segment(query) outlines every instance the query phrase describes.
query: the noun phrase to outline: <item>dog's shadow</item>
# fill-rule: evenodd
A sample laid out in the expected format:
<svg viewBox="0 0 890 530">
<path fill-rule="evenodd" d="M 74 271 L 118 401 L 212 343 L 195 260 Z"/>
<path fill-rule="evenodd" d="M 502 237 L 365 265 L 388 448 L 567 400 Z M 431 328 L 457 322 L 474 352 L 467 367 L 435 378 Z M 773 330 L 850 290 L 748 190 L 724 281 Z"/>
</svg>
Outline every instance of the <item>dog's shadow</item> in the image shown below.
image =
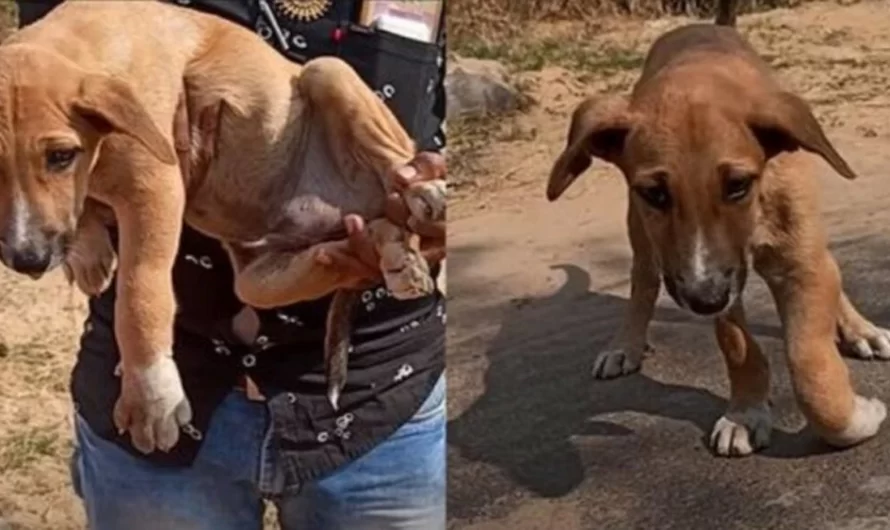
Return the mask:
<svg viewBox="0 0 890 530">
<path fill-rule="evenodd" d="M 617 329 L 628 300 L 616 296 L 589 292 L 591 282 L 587 272 L 574 265 L 559 265 L 567 278 L 557 293 L 545 299 L 513 300 L 510 308 L 493 309 L 504 315 L 499 333 L 487 349 L 488 367 L 485 377 L 485 393 L 448 426 L 449 444 L 466 460 L 488 463 L 507 473 L 512 482 L 542 497 L 561 497 L 580 485 L 586 472 L 604 471 L 611 463 L 599 460 L 586 466 L 572 440 L 580 436 L 633 437 L 633 430 L 605 419 L 610 413 L 631 412 L 690 423 L 701 432 L 700 447 L 704 453 L 713 424 L 726 411 L 727 399 L 704 389 L 661 382 L 640 373 L 608 381 L 596 381 L 591 374 L 595 353 L 603 347 Z M 768 457 L 791 458 L 809 456 L 831 450 L 807 432 L 788 432 L 775 427 L 769 448 L 760 454 Z M 658 308 L 653 323 L 695 323 L 680 309 Z M 781 337 L 778 327 L 752 323 L 751 332 L 761 337 Z M 672 342 L 681 345 L 688 340 L 688 329 L 682 329 Z M 662 354 L 656 340 L 654 356 Z M 709 334 L 712 325 L 701 321 Z M 715 343 L 713 355 L 720 359 Z M 714 377 L 726 377 L 720 371 Z"/>
</svg>

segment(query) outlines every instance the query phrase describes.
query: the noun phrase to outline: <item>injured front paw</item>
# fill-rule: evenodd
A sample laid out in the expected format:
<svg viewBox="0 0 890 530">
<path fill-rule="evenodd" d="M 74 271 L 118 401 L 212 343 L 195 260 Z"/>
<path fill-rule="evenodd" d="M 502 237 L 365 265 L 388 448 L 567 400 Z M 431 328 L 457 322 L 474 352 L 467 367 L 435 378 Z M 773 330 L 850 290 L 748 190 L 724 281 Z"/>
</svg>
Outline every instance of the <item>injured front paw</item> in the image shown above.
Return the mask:
<svg viewBox="0 0 890 530">
<path fill-rule="evenodd" d="M 380 268 L 387 288 L 396 299 L 403 300 L 419 298 L 434 293 L 436 286 L 430 272 L 430 268 L 420 251 L 420 237 L 383 219 L 379 219 L 371 222 L 368 226 L 371 236 L 380 257 Z"/>
<path fill-rule="evenodd" d="M 413 217 L 421 222 L 439 222 L 445 219 L 447 200 L 447 186 L 445 180 L 434 180 L 417 183 L 411 186 L 404 192 L 403 196 L 408 207 Z"/>
<path fill-rule="evenodd" d="M 435 289 L 435 283 L 431 277 L 428 264 L 418 251 L 412 248 L 395 243 L 391 243 L 383 246 L 380 250 L 381 260 L 381 267 L 387 288 L 396 299 L 403 300 L 418 298 L 431 294 Z"/>
</svg>

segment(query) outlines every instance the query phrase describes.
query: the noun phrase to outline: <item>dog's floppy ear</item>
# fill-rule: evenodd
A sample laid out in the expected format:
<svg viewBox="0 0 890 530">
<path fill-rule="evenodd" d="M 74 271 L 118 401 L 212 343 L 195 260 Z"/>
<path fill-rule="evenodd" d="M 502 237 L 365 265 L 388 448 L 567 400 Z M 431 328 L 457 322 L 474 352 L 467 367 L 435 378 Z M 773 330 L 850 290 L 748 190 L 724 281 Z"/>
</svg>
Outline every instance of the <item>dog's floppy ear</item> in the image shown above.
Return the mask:
<svg viewBox="0 0 890 530">
<path fill-rule="evenodd" d="M 146 147 L 149 152 L 165 164 L 177 164 L 176 152 L 171 144 L 159 130 L 127 83 L 109 76 L 92 74 L 85 77 L 81 83 L 78 95 L 72 105 L 74 111 L 88 121 L 102 133 L 116 132 L 128 135 Z"/>
<path fill-rule="evenodd" d="M 566 147 L 552 167 L 547 186 L 547 198 L 551 201 L 556 200 L 571 184 L 579 175 L 590 167 L 593 156 L 617 165 L 622 156 L 625 139 L 632 126 L 632 120 L 628 110 L 627 98 L 621 97 L 611 97 L 604 99 L 587 98 L 574 110 L 571 120 Z"/>
<path fill-rule="evenodd" d="M 855 179 L 857 175 L 831 144 L 807 103 L 799 97 L 788 92 L 778 92 L 767 97 L 764 102 L 756 106 L 747 121 L 749 126 L 763 149 L 768 159 L 784 151 L 793 151 L 801 149 L 820 155 L 837 173 L 848 179 Z"/>
</svg>

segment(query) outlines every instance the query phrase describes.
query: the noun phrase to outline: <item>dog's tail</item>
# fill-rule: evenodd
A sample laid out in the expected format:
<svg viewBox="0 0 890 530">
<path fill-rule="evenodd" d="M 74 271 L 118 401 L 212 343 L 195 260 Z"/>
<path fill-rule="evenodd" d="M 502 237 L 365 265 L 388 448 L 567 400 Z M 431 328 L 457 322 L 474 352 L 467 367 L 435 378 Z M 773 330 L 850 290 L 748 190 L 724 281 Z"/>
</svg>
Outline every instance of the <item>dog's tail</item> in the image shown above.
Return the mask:
<svg viewBox="0 0 890 530">
<path fill-rule="evenodd" d="M 717 12 L 715 20 L 716 25 L 732 27 L 736 27 L 736 13 L 739 0 L 717 0 Z"/>
</svg>

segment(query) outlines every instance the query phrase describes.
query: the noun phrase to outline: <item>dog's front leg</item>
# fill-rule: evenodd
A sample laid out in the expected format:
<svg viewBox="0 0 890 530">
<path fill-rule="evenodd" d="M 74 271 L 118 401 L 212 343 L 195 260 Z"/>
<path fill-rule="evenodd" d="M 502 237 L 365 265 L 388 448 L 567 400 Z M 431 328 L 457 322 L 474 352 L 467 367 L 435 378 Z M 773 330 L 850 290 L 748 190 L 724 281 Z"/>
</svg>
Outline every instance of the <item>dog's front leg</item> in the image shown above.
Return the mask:
<svg viewBox="0 0 890 530">
<path fill-rule="evenodd" d="M 639 215 L 633 207 L 629 205 L 627 217 L 628 232 L 633 255 L 633 261 L 631 273 L 631 291 L 629 304 L 624 315 L 620 331 L 614 336 L 607 347 L 599 353 L 594 363 L 593 374 L 596 379 L 609 379 L 633 373 L 640 369 L 643 356 L 647 348 L 647 337 L 648 327 L 653 315 L 661 284 L 659 270 L 654 260 L 651 245 L 644 231 Z"/>
<path fill-rule="evenodd" d="M 768 362 L 758 345 L 748 331 L 742 302 L 739 298 L 727 313 L 715 319 L 715 331 L 718 343 L 724 357 L 730 382 L 730 402 L 727 411 L 715 424 L 710 438 L 711 448 L 720 456 L 745 456 L 768 445 L 772 426 L 771 414 L 768 402 L 770 379 Z"/>
<path fill-rule="evenodd" d="M 172 354 L 175 301 L 171 274 L 180 236 L 185 198 L 178 166 L 165 166 L 127 179 L 136 181 L 113 205 L 119 228 L 119 257 L 115 314 L 115 334 L 121 353 L 122 389 L 114 410 L 114 421 L 120 431 L 128 430 L 134 446 L 147 454 L 155 449 L 170 450 L 178 440 L 180 426 L 191 421 L 191 413 Z"/>
<path fill-rule="evenodd" d="M 797 267 L 793 274 L 767 278 L 784 325 L 786 349 L 792 383 L 799 406 L 812 427 L 829 444 L 839 447 L 851 446 L 873 437 L 886 417 L 886 407 L 879 399 L 860 396 L 853 390 L 848 371 L 835 343 L 838 310 L 841 298 L 840 274 L 834 259 L 826 249 Z"/>
<path fill-rule="evenodd" d="M 862 359 L 890 359 L 890 330 L 879 327 L 861 315 L 853 305 L 844 292 L 841 292 L 838 320 L 838 338 L 843 351 L 851 353 Z"/>
</svg>

